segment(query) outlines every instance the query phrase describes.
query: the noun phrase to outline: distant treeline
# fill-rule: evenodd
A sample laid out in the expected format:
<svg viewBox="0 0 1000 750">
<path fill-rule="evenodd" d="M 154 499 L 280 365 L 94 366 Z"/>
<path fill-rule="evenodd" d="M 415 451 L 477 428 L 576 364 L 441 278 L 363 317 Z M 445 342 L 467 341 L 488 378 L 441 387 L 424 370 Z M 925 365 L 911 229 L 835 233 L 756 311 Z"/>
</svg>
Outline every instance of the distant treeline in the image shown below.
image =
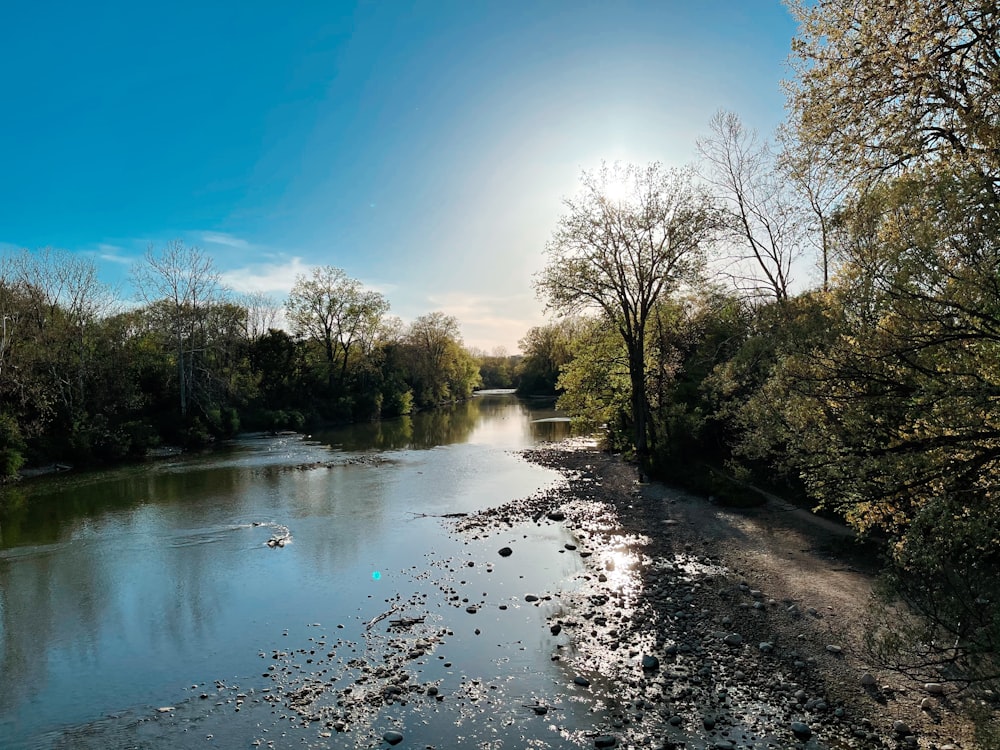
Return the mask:
<svg viewBox="0 0 1000 750">
<path fill-rule="evenodd" d="M 59 462 L 92 464 L 145 455 L 150 448 L 166 444 L 197 447 L 244 429 L 275 430 L 396 416 L 466 398 L 481 384 L 479 360 L 463 347 L 457 320 L 438 311 L 423 315 L 407 326 L 390 314 L 387 299 L 330 266 L 299 278 L 281 308 L 263 295 L 236 295 L 223 288 L 211 259 L 199 249 L 173 243 L 149 253 L 134 269 L 132 281 L 142 297 L 139 305 L 128 306 L 99 281 L 91 259 L 49 249 L 0 255 L 0 477 L 15 474 L 23 465 Z M 487 375 L 494 387 L 513 387 L 510 357 L 488 357 Z M 274 325 L 283 307 L 288 330 Z"/>
</svg>

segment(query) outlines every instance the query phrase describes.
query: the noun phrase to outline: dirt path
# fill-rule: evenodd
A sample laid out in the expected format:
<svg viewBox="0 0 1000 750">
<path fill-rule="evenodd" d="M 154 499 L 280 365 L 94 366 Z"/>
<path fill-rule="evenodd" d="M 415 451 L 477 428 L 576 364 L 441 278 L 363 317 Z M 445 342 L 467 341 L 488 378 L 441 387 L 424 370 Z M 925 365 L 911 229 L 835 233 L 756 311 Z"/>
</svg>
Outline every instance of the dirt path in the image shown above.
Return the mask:
<svg viewBox="0 0 1000 750">
<path fill-rule="evenodd" d="M 563 523 L 575 533 L 588 570 L 587 581 L 566 613 L 552 620 L 551 627 L 572 633 L 572 649 L 558 656 L 574 668 L 606 683 L 618 706 L 618 720 L 607 730 L 618 746 L 680 748 L 924 748 L 940 750 L 975 747 L 970 729 L 944 696 L 930 696 L 921 685 L 907 684 L 867 662 L 863 643 L 873 578 L 863 570 L 863 558 L 852 559 L 850 531 L 775 500 L 750 510 L 730 510 L 657 483 L 639 484 L 633 468 L 593 447 L 578 442 L 526 452 L 527 459 L 563 472 L 567 485 L 466 519 L 465 529 L 516 523 L 530 517 L 540 523 Z"/>
</svg>

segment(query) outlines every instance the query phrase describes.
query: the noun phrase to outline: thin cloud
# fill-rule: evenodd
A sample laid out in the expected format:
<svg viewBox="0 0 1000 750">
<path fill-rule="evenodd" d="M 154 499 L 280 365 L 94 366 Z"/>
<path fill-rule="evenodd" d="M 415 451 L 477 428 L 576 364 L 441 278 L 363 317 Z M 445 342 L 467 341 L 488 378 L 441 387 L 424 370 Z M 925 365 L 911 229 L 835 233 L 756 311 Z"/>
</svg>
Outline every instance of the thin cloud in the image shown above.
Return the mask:
<svg viewBox="0 0 1000 750">
<path fill-rule="evenodd" d="M 121 253 L 126 252 L 125 248 L 119 246 L 106 243 L 99 243 L 96 248 L 97 257 L 101 260 L 123 265 L 131 265 L 135 260 L 133 257 L 120 255 Z"/>
<path fill-rule="evenodd" d="M 246 240 L 230 234 L 220 232 L 209 231 L 205 232 L 201 232 L 199 236 L 201 241 L 207 244 L 221 245 L 234 248 L 247 248 L 251 245 Z"/>
</svg>

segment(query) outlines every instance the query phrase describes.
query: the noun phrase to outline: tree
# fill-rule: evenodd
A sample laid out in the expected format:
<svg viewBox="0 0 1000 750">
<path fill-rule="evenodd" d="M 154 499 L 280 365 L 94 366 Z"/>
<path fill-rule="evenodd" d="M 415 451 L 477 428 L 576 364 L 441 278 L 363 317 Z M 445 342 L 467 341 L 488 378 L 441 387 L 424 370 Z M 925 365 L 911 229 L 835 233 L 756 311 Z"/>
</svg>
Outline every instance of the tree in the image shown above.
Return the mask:
<svg viewBox="0 0 1000 750">
<path fill-rule="evenodd" d="M 536 290 L 551 308 L 562 314 L 597 308 L 621 335 L 627 354 L 635 448 L 641 461 L 645 461 L 649 451 L 645 361 L 647 323 L 656 301 L 672 293 L 697 275 L 703 266 L 703 245 L 717 228 L 717 215 L 706 193 L 693 184 L 690 172 L 666 170 L 657 162 L 644 167 L 618 164 L 583 174 L 580 194 L 565 201 L 566 210 L 546 248 L 547 265 L 536 278 Z"/>
<path fill-rule="evenodd" d="M 725 234 L 742 248 L 728 265 L 728 272 L 741 290 L 757 295 L 764 293 L 781 302 L 788 299 L 793 263 L 802 254 L 807 225 L 806 215 L 789 186 L 789 182 L 779 169 L 776 156 L 767 142 L 760 142 L 756 133 L 746 129 L 735 113 L 720 111 L 710 121 L 711 136 L 699 140 L 698 147 L 705 163 L 704 176 L 719 192 L 725 207 Z"/>
<path fill-rule="evenodd" d="M 196 247 L 185 247 L 181 241 L 174 240 L 168 244 L 157 254 L 151 244 L 147 250 L 144 262 L 133 267 L 133 279 L 141 299 L 148 305 L 157 307 L 164 314 L 164 322 L 173 341 L 176 360 L 180 412 L 183 417 L 187 415 L 190 401 L 197 388 L 199 371 L 196 365 L 206 331 L 206 316 L 212 305 L 221 295 L 220 277 L 211 258 Z"/>
<path fill-rule="evenodd" d="M 382 320 L 389 308 L 388 302 L 380 293 L 364 289 L 359 281 L 349 278 L 343 270 L 332 266 L 314 268 L 311 276 L 299 275 L 286 302 L 286 309 L 295 334 L 313 339 L 321 345 L 327 363 L 328 385 L 332 390 L 338 380 L 342 385 L 345 380 L 352 347 L 357 343 L 366 349 L 371 347 Z"/>
<path fill-rule="evenodd" d="M 842 163 L 861 165 L 872 176 L 919 164 L 946 163 L 994 180 L 1000 173 L 1000 120 L 996 94 L 1000 88 L 996 53 L 1000 30 L 1000 10 L 994 0 L 829 0 L 821 3 L 793 0 L 788 4 L 800 25 L 800 33 L 793 43 L 793 68 L 797 76 L 788 86 L 790 110 L 803 142 L 826 145 Z"/>
<path fill-rule="evenodd" d="M 474 389 L 480 382 L 478 362 L 464 349 L 457 319 L 442 312 L 432 312 L 419 317 L 410 325 L 404 338 L 409 383 L 419 406 L 436 406 L 446 402 L 459 400 L 469 397 Z"/>
<path fill-rule="evenodd" d="M 524 355 L 517 368 L 519 381 L 518 389 L 519 393 L 530 395 L 538 394 L 553 395 L 557 394 L 557 384 L 562 368 L 571 361 L 574 341 L 581 335 L 587 324 L 581 317 L 564 317 L 548 324 L 531 328 L 519 342 L 519 346 Z"/>
</svg>

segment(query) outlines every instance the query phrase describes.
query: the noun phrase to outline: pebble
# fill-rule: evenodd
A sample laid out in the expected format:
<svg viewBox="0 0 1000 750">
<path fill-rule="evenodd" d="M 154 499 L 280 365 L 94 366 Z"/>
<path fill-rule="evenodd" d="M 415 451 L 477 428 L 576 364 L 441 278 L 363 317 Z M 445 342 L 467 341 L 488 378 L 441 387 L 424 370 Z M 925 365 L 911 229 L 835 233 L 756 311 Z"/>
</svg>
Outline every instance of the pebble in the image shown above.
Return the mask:
<svg viewBox="0 0 1000 750">
<path fill-rule="evenodd" d="M 504 547 L 498 550 L 498 554 L 502 557 L 508 557 L 513 554 L 513 550 L 509 547 Z"/>
<path fill-rule="evenodd" d="M 658 658 L 651 655 L 644 655 L 641 660 L 642 670 L 657 670 L 660 665 Z"/>
<path fill-rule="evenodd" d="M 743 639 L 741 635 L 737 633 L 730 633 L 723 639 L 725 644 L 734 647 L 741 645 L 743 643 Z"/>
<path fill-rule="evenodd" d="M 798 739 L 807 740 L 812 736 L 812 729 L 805 723 L 796 721 L 791 723 L 790 728 L 792 732 Z"/>
<path fill-rule="evenodd" d="M 842 653 L 842 647 L 838 645 L 834 644 L 830 644 L 825 647 L 827 651 L 833 654 L 838 654 Z"/>
<path fill-rule="evenodd" d="M 573 681 L 577 685 L 584 687 L 590 687 L 590 682 L 586 677 L 580 676 L 576 676 Z"/>
<path fill-rule="evenodd" d="M 600 748 L 612 748 L 616 747 L 618 743 L 616 737 L 609 735 L 603 735 L 595 738 L 595 747 Z"/>
<path fill-rule="evenodd" d="M 403 739 L 403 735 L 396 731 L 388 731 L 383 734 L 383 738 L 388 744 L 393 745 L 399 744 Z"/>
<path fill-rule="evenodd" d="M 912 732 L 908 724 L 900 720 L 898 720 L 893 722 L 892 728 L 894 733 L 901 736 L 904 736 L 912 734 Z"/>
<path fill-rule="evenodd" d="M 939 683 L 926 683 L 924 686 L 925 691 L 933 695 L 940 695 L 944 693 L 944 688 L 943 684 Z"/>
<path fill-rule="evenodd" d="M 865 687 L 874 687 L 877 683 L 876 678 L 871 674 L 866 672 L 862 675 L 861 680 L 861 685 Z"/>
</svg>

